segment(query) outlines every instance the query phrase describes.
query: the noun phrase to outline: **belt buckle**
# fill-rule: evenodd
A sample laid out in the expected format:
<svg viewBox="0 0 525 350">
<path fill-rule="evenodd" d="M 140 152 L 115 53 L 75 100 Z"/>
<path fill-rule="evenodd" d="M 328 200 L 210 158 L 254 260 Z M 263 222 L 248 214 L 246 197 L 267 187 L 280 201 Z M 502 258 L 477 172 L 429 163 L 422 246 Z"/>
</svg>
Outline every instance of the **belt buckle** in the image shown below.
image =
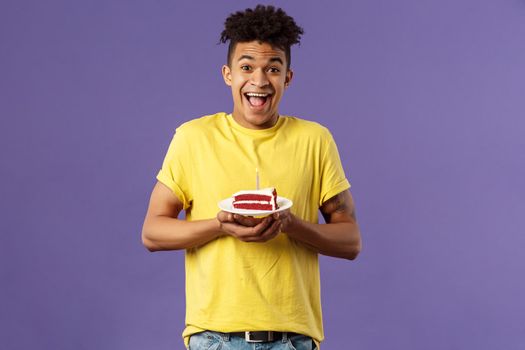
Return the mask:
<svg viewBox="0 0 525 350">
<path fill-rule="evenodd" d="M 245 334 L 245 340 L 246 342 L 255 343 L 261 343 L 266 341 L 271 342 L 269 341 L 273 341 L 274 337 L 273 338 L 274 332 L 272 331 L 267 331 L 267 339 L 265 340 L 261 340 L 251 339 L 251 333 L 256 333 L 254 332 L 246 331 Z"/>
</svg>

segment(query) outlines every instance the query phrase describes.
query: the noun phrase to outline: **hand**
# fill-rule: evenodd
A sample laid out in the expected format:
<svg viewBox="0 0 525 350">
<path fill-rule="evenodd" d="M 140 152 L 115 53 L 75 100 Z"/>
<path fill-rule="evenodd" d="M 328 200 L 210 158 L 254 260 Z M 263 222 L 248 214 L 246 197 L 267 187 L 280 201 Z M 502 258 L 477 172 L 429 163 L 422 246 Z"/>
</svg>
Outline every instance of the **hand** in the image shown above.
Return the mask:
<svg viewBox="0 0 525 350">
<path fill-rule="evenodd" d="M 265 242 L 276 237 L 280 233 L 282 225 L 281 220 L 275 220 L 272 215 L 262 218 L 256 218 L 222 211 L 217 214 L 217 218 L 220 224 L 220 230 L 245 242 Z"/>
<path fill-rule="evenodd" d="M 282 226 L 281 227 L 282 231 L 286 232 L 286 233 L 293 229 L 294 224 L 295 225 L 297 218 L 291 213 L 289 209 L 288 209 L 272 214 L 272 216 L 275 220 L 280 221 Z"/>
</svg>

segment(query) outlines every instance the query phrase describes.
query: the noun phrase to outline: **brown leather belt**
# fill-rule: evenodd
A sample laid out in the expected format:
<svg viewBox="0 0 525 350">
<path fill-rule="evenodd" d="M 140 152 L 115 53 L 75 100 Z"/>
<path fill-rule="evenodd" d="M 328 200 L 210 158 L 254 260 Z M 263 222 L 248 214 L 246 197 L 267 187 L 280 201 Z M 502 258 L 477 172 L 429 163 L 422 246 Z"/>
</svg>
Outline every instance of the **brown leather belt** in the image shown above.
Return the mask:
<svg viewBox="0 0 525 350">
<path fill-rule="evenodd" d="M 282 340 L 285 334 L 286 334 L 288 338 L 299 334 L 295 333 L 287 332 L 261 331 L 248 331 L 246 332 L 234 332 L 230 333 L 229 332 L 230 336 L 234 336 L 244 338 L 248 342 L 268 342 Z"/>
</svg>

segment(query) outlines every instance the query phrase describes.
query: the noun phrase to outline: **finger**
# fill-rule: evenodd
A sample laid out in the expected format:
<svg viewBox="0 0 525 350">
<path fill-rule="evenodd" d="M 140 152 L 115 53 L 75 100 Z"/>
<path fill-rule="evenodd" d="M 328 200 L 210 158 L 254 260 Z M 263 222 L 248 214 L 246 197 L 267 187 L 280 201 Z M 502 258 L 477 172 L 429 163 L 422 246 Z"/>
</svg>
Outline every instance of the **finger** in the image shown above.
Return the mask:
<svg viewBox="0 0 525 350">
<path fill-rule="evenodd" d="M 290 213 L 290 211 L 291 210 L 288 209 L 272 214 L 273 218 L 277 220 L 281 219 L 285 219 Z"/>
<path fill-rule="evenodd" d="M 246 227 L 233 222 L 234 223 L 223 223 L 221 226 L 222 231 L 226 233 L 239 239 L 244 240 L 245 237 L 252 237 L 253 235 L 252 228 Z"/>
<path fill-rule="evenodd" d="M 264 232 L 271 223 L 273 221 L 269 218 L 264 220 L 257 225 L 253 227 L 249 227 L 241 225 L 234 221 L 232 222 L 223 222 L 221 226 L 223 230 L 227 233 L 236 237 L 243 240 L 251 238 L 256 238 L 260 236 L 262 232 Z"/>
<path fill-rule="evenodd" d="M 264 218 L 256 218 L 249 216 L 242 216 L 244 215 L 235 214 L 233 218 L 238 223 L 244 226 L 251 227 L 253 227 L 262 222 Z"/>
<path fill-rule="evenodd" d="M 281 231 L 282 226 L 282 222 L 278 221 L 274 221 L 271 226 L 262 233 L 259 237 L 260 241 L 267 241 L 272 239 L 276 237 Z"/>
<path fill-rule="evenodd" d="M 234 218 L 233 214 L 225 211 L 221 211 L 217 213 L 217 218 L 221 223 L 228 222 L 234 222 Z"/>
<path fill-rule="evenodd" d="M 274 221 L 272 217 L 271 216 L 267 216 L 269 217 L 266 217 L 257 225 L 252 228 L 252 235 L 256 237 L 260 236 Z"/>
<path fill-rule="evenodd" d="M 272 222 L 271 218 L 265 218 L 262 222 L 257 225 L 253 227 L 248 227 L 236 224 L 228 224 L 227 228 L 231 230 L 232 234 L 239 239 L 243 241 L 249 242 L 253 242 L 258 241 L 260 236 L 268 227 Z"/>
<path fill-rule="evenodd" d="M 235 222 L 223 222 L 221 226 L 222 230 L 228 234 L 233 236 L 240 240 L 248 242 L 255 242 L 260 240 L 261 234 L 267 231 L 268 227 L 275 223 L 271 217 L 266 217 L 257 225 L 253 227 L 249 227 L 241 225 Z"/>
</svg>

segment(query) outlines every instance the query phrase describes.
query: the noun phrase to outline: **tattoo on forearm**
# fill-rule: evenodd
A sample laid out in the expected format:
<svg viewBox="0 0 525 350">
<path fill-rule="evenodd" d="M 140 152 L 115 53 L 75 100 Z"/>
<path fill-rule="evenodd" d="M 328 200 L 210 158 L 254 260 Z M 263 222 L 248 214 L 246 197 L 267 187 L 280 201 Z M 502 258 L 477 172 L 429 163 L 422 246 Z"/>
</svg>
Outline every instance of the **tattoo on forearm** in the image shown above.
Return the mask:
<svg viewBox="0 0 525 350">
<path fill-rule="evenodd" d="M 347 204 L 343 193 L 340 193 L 331 198 L 325 202 L 324 206 L 324 211 L 328 214 L 330 214 L 336 212 L 344 212 L 348 210 Z"/>
<path fill-rule="evenodd" d="M 333 197 L 333 204 L 332 202 L 333 208 L 334 206 L 333 212 L 345 212 L 348 208 L 347 209 L 347 204 L 343 195 L 341 194 L 339 194 Z"/>
<path fill-rule="evenodd" d="M 353 220 L 356 220 L 355 208 L 347 203 L 344 193 L 340 193 L 326 201 L 321 211 L 324 218 L 326 222 L 330 222 L 330 215 L 337 212 L 340 213 L 348 213 Z"/>
</svg>

